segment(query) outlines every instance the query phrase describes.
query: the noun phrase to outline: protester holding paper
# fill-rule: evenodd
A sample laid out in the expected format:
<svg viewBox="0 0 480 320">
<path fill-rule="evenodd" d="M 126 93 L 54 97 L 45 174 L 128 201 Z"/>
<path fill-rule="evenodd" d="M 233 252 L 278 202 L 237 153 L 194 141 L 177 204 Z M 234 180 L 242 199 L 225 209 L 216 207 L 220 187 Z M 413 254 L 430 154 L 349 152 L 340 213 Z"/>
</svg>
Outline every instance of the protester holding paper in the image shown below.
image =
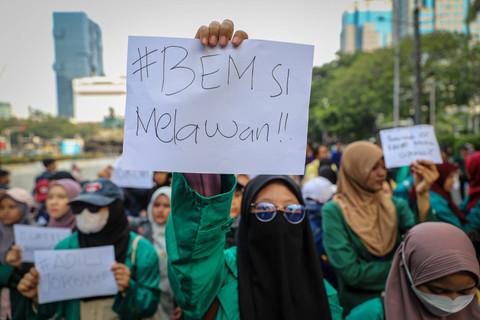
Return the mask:
<svg viewBox="0 0 480 320">
<path fill-rule="evenodd" d="M 418 200 L 416 214 L 410 211 L 407 202 L 384 194 L 382 186 L 386 178 L 386 172 L 382 150 L 377 146 L 369 142 L 359 141 L 349 145 L 343 153 L 340 172 L 337 184 L 337 192 L 332 201 L 324 205 L 322 209 L 322 221 L 324 233 L 323 244 L 330 262 L 338 274 L 340 300 L 346 315 L 355 306 L 374 297 L 379 297 L 384 289 L 394 252 L 401 240 L 401 235 L 417 223 L 428 220 L 435 220 L 430 209 L 428 190 L 437 177 L 433 163 L 422 161 L 418 164 L 413 164 L 415 182 Z"/>
<path fill-rule="evenodd" d="M 46 209 L 50 218 L 47 227 L 64 228 L 69 228 L 74 230 L 76 222 L 75 217 L 68 203 L 71 200 L 78 196 L 81 190 L 81 187 L 79 183 L 73 180 L 67 179 L 60 179 L 50 184 L 47 196 L 46 205 Z"/>
<path fill-rule="evenodd" d="M 21 263 L 20 249 L 14 245 L 14 233 L 13 228 L 14 224 L 30 224 L 30 210 L 34 203 L 32 197 L 28 191 L 20 188 L 11 188 L 0 196 L 0 287 L 4 287 L 9 288 L 10 292 L 11 314 L 12 319 L 24 319 L 26 315 L 25 312 L 26 308 L 25 301 L 16 289 L 19 281 L 31 265 Z"/>
<path fill-rule="evenodd" d="M 141 319 L 153 315 L 158 307 L 160 292 L 158 285 L 159 281 L 159 266 L 157 254 L 151 244 L 145 238 L 140 238 L 134 233 L 128 231 L 128 223 L 123 204 L 123 191 L 108 179 L 101 178 L 85 185 L 79 196 L 69 202 L 77 221 L 76 226 L 78 231 L 60 242 L 57 246 L 58 250 L 96 247 L 110 245 L 114 246 L 116 263 L 111 268 L 118 286 L 118 293 L 111 297 L 91 297 L 87 299 L 77 299 L 38 305 L 35 312 L 33 307 L 29 310 L 31 318 L 48 319 L 54 315 L 59 318 L 64 317 L 69 320 L 82 319 L 82 314 L 88 311 L 88 317 L 134 319 Z M 38 282 L 42 281 L 41 274 L 34 268 L 19 282 L 18 289 L 25 297 L 32 299 L 34 304 L 37 300 L 37 290 Z M 111 304 L 111 309 L 103 307 Z M 134 266 L 131 259 L 135 259 Z"/>
<path fill-rule="evenodd" d="M 230 215 L 231 203 L 236 183 L 235 175 L 199 174 L 188 174 L 174 173 L 172 184 L 172 212 L 168 221 L 166 232 L 170 282 L 177 301 L 188 319 L 276 319 L 308 319 L 314 317 L 341 319 L 341 310 L 334 290 L 328 283 L 324 284 L 319 261 L 315 248 L 300 189 L 291 179 L 285 176 L 258 176 L 250 181 L 245 188 L 242 200 L 240 225 L 238 231 L 238 246 L 224 251 L 225 236 L 234 220 Z M 236 47 L 247 37 L 246 33 L 238 31 L 233 35 L 233 23 L 227 19 L 221 24 L 214 22 L 199 29 L 197 36 L 203 45 L 215 46 L 218 42 L 223 48 L 231 38 Z"/>
</svg>

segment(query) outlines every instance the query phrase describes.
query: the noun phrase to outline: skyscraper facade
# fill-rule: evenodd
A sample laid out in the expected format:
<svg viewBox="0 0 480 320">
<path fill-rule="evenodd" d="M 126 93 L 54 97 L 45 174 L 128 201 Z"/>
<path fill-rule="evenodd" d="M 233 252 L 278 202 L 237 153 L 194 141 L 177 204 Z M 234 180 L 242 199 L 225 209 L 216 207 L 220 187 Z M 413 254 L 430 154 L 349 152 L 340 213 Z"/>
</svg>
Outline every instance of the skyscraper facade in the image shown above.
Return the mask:
<svg viewBox="0 0 480 320">
<path fill-rule="evenodd" d="M 392 40 L 392 6 L 390 0 L 364 0 L 362 1 L 354 2 L 342 16 L 341 52 L 346 53 L 352 53 L 358 50 L 368 51 L 372 51 L 390 44 Z"/>
<path fill-rule="evenodd" d="M 469 33 L 473 41 L 480 41 L 480 16 L 468 26 L 465 21 L 470 7 L 474 0 L 387 0 L 383 1 L 375 0 L 363 0 L 354 2 L 352 6 L 345 11 L 342 18 L 341 53 L 352 53 L 358 50 L 369 51 L 391 44 L 391 32 L 395 19 L 392 13 L 394 5 L 398 9 L 399 38 L 414 34 L 414 24 L 413 11 L 417 1 L 419 6 L 419 31 L 421 35 L 438 31 L 444 31 L 464 34 Z"/>
<path fill-rule="evenodd" d="M 53 12 L 53 18 L 54 24 L 53 33 L 55 48 L 55 62 L 52 68 L 56 71 L 57 93 L 57 103 L 58 115 L 62 115 L 70 118 L 74 117 L 74 111 L 72 81 L 75 78 L 104 75 L 103 66 L 103 52 L 101 32 L 100 28 L 97 24 L 90 20 L 84 12 Z"/>
</svg>

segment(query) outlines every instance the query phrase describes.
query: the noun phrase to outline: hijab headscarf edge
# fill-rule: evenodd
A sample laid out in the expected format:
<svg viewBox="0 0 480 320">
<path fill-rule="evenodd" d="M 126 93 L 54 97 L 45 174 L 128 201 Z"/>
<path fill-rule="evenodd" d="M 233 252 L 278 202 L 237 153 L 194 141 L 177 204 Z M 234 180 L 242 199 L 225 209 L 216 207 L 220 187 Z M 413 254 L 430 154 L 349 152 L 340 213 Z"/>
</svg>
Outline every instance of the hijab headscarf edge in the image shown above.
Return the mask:
<svg viewBox="0 0 480 320">
<path fill-rule="evenodd" d="M 372 169 L 375 165 L 383 156 L 383 151 L 377 146 L 369 142 L 363 141 L 358 141 L 351 144 L 346 147 L 342 157 L 339 175 L 337 183 L 337 191 L 333 200 L 340 208 L 347 223 L 354 233 L 358 236 L 369 252 L 376 256 L 385 256 L 394 248 L 396 241 L 397 218 L 396 209 L 391 198 L 384 195 L 382 191 L 374 192 L 368 190 L 365 186 L 367 180 Z"/>
</svg>

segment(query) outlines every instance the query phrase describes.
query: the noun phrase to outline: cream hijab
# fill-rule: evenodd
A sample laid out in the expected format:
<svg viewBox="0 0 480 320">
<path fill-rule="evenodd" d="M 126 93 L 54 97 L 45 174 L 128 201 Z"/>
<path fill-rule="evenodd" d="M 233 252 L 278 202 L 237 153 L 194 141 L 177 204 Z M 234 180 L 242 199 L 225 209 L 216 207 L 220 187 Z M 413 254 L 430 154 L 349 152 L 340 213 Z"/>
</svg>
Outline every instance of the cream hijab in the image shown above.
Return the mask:
<svg viewBox="0 0 480 320">
<path fill-rule="evenodd" d="M 344 151 L 341 162 L 340 172 L 337 184 L 337 191 L 333 200 L 340 208 L 348 225 L 372 254 L 381 257 L 386 255 L 394 248 L 396 240 L 396 210 L 392 200 L 381 191 L 375 192 L 370 191 L 365 188 L 365 184 L 373 167 L 383 156 L 382 150 L 375 145 L 365 141 L 360 141 L 350 144 Z"/>
</svg>

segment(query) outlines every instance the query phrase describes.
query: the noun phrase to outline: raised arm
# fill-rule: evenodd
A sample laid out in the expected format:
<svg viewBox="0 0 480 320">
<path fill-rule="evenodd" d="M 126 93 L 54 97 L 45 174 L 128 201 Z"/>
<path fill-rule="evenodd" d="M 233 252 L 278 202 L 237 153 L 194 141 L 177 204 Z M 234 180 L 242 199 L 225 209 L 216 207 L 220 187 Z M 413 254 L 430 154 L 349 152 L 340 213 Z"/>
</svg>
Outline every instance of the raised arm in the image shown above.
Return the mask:
<svg viewBox="0 0 480 320">
<path fill-rule="evenodd" d="M 171 212 L 166 229 L 166 237 L 168 260 L 168 274 L 171 287 L 177 302 L 188 318 L 201 319 L 221 288 L 223 282 L 227 272 L 223 250 L 225 245 L 225 235 L 234 219 L 229 219 L 231 203 L 236 182 L 234 175 L 227 175 L 203 177 L 207 180 L 220 181 L 219 193 L 206 198 L 198 192 L 192 189 L 184 175 L 180 173 L 173 173 L 172 189 Z M 202 180 L 200 176 L 193 179 L 189 174 L 189 180 Z M 210 194 L 213 190 L 203 190 Z"/>
</svg>

